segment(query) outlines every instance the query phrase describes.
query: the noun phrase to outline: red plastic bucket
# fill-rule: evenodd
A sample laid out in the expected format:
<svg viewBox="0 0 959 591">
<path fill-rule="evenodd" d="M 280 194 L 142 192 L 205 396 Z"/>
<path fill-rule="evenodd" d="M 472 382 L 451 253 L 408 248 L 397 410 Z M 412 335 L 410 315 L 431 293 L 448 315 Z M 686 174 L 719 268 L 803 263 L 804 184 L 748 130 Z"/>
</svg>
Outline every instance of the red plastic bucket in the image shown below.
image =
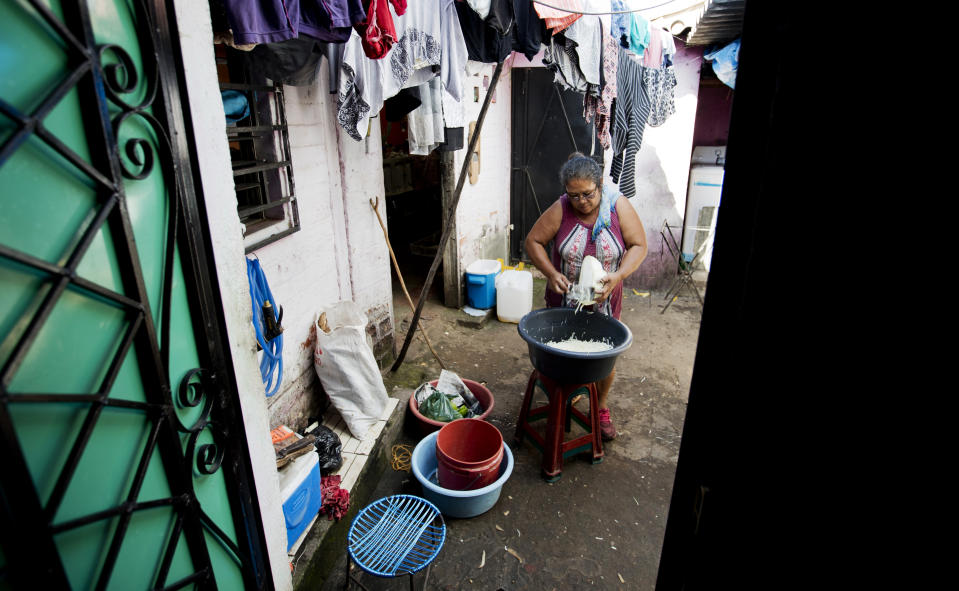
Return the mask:
<svg viewBox="0 0 959 591">
<path fill-rule="evenodd" d="M 494 407 L 494 399 L 492 394 L 486 386 L 469 379 L 461 378 L 464 383 L 485 410 L 482 414 L 473 418 L 485 419 L 491 412 Z M 425 436 L 440 429 L 448 423 L 430 419 L 422 415 L 419 411 L 415 396 L 411 395 L 409 398 L 409 409 L 415 420 L 422 436 Z M 434 387 L 438 384 L 438 380 L 433 380 L 429 383 Z"/>
<path fill-rule="evenodd" d="M 485 421 L 473 418 L 451 421 L 439 430 L 436 441 L 437 479 L 440 486 L 452 490 L 473 490 L 490 485 L 498 479 L 500 466 L 503 456 L 503 436 L 496 427 Z"/>
</svg>

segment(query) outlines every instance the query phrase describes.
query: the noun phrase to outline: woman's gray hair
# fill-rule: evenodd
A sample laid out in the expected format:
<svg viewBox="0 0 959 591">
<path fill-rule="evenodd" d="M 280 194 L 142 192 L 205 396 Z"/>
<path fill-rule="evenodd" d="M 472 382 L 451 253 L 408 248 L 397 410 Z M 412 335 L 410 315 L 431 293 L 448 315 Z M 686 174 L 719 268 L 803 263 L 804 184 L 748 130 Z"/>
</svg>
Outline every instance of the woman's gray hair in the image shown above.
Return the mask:
<svg viewBox="0 0 959 591">
<path fill-rule="evenodd" d="M 602 185 L 603 167 L 592 158 L 578 152 L 574 152 L 562 166 L 559 172 L 560 181 L 565 187 L 570 180 L 576 179 L 591 180 L 599 187 Z"/>
</svg>

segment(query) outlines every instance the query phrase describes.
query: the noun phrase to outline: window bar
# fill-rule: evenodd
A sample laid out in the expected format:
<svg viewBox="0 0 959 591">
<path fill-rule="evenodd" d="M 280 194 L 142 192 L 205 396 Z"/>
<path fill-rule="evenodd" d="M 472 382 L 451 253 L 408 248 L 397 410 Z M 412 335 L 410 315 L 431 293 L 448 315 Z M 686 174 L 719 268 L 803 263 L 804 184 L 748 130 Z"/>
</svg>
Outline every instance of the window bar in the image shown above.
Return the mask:
<svg viewBox="0 0 959 591">
<path fill-rule="evenodd" d="M 300 229 L 297 227 L 295 228 L 290 228 L 281 232 L 264 239 L 250 246 L 245 249 L 245 254 L 248 254 L 264 246 L 272 243 L 284 237 L 294 233 Z"/>
<path fill-rule="evenodd" d="M 256 206 L 246 207 L 239 209 L 241 220 L 253 215 L 293 201 L 293 196 L 288 196 L 281 199 Z"/>
<path fill-rule="evenodd" d="M 283 122 L 281 133 L 285 158 L 291 161 L 292 155 L 289 141 L 287 123 L 285 112 L 285 107 L 284 92 L 281 86 L 277 86 L 276 92 L 278 119 Z M 292 169 L 287 176 L 287 180 L 289 184 L 289 193 L 291 197 L 290 208 L 290 212 L 293 224 L 292 225 L 293 231 L 298 231 L 300 227 L 296 197 L 295 184 Z"/>
<path fill-rule="evenodd" d="M 272 125 L 261 125 L 239 126 L 227 128 L 227 134 L 230 136 L 237 135 L 241 133 L 262 133 L 278 131 L 286 131 L 287 126 L 283 124 L 274 124 Z M 231 138 L 234 139 L 246 139 L 244 138 Z"/>
<path fill-rule="evenodd" d="M 281 162 L 269 162 L 243 168 L 235 169 L 233 171 L 233 177 L 249 174 L 291 166 L 291 161 L 283 161 Z"/>
<path fill-rule="evenodd" d="M 273 86 L 262 84 L 226 83 L 222 82 L 219 85 L 221 90 L 255 91 L 261 91 L 272 92 L 276 89 Z"/>
</svg>

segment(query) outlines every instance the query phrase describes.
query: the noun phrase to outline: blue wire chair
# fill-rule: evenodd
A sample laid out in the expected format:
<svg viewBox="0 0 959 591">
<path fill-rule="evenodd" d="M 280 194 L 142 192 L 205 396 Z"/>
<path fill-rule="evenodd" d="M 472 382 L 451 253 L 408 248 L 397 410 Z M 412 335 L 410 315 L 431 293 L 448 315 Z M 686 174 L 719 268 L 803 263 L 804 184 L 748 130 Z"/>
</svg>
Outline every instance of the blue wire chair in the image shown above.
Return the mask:
<svg viewBox="0 0 959 591">
<path fill-rule="evenodd" d="M 411 495 L 393 495 L 378 500 L 364 508 L 355 517 L 348 533 L 348 549 L 346 589 L 352 580 L 365 590 L 367 588 L 350 573 L 351 560 L 368 573 L 381 577 L 396 577 L 405 574 L 409 575 L 410 589 L 414 589 L 413 574 L 426 567 L 423 585 L 424 590 L 428 581 L 430 565 L 441 549 L 445 540 L 446 526 L 441 514 L 437 507 L 425 499 Z"/>
</svg>

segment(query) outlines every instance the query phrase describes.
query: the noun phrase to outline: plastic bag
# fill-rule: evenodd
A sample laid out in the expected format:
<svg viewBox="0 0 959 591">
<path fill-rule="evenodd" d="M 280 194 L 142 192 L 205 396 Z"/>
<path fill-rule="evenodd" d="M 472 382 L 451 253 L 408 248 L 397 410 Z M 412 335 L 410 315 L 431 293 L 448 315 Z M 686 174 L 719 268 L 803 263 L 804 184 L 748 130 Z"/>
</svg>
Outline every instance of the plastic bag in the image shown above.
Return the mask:
<svg viewBox="0 0 959 591">
<path fill-rule="evenodd" d="M 319 425 L 309 432 L 309 434 L 315 435 L 314 447 L 319 457 L 319 464 L 321 475 L 326 475 L 339 469 L 342 464 L 342 443 L 338 435 L 326 426 Z"/>
<path fill-rule="evenodd" d="M 320 310 L 314 323 L 316 327 L 316 341 L 314 351 L 314 368 L 327 395 L 346 423 L 353 436 L 359 439 L 364 439 L 372 426 L 384 413 L 388 399 L 387 393 L 366 334 L 367 317 L 353 301 L 342 301 Z M 329 332 L 325 331 L 318 319 L 324 315 Z"/>
<path fill-rule="evenodd" d="M 448 395 L 453 395 L 461 400 L 469 411 L 463 415 L 469 418 L 481 415 L 484 411 L 480 403 L 475 396 L 455 372 L 443 369 L 441 372 L 436 388 Z"/>
<path fill-rule="evenodd" d="M 424 404 L 419 407 L 419 411 L 424 417 L 441 422 L 447 422 L 458 419 L 463 417 L 454 407 L 447 396 L 440 391 L 434 390 L 432 394 L 425 400 Z"/>
<path fill-rule="evenodd" d="M 731 88 L 735 88 L 735 83 L 738 66 L 738 61 L 740 45 L 740 39 L 737 39 L 721 48 L 714 50 L 708 50 L 703 56 L 704 59 L 712 62 L 712 67 L 718 79 Z"/>
</svg>

